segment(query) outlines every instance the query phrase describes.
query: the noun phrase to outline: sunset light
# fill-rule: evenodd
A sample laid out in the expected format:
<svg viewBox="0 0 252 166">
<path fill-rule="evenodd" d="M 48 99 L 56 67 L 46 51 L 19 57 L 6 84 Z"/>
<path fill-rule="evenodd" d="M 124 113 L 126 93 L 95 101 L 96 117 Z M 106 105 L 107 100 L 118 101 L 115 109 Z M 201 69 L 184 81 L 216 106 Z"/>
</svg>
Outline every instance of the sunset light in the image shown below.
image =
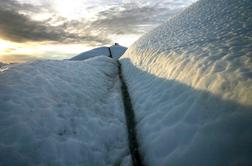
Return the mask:
<svg viewBox="0 0 252 166">
<path fill-rule="evenodd" d="M 42 0 L 6 0 L 0 2 L 0 37 L 0 61 L 7 63 L 23 62 L 41 59 L 63 59 L 72 57 L 86 50 L 102 46 L 108 46 L 118 42 L 123 46 L 128 47 L 142 35 L 166 21 L 177 13 L 197 0 L 183 0 L 179 2 L 175 0 L 165 0 L 159 1 L 149 0 L 145 1 L 139 0 L 135 1 L 129 0 L 110 0 L 112 1 L 99 0 L 95 1 L 91 0 L 52 0 L 48 1 Z"/>
<path fill-rule="evenodd" d="M 16 47 L 13 43 L 8 41 L 2 40 L 0 38 L 0 54 L 5 53 Z"/>
</svg>

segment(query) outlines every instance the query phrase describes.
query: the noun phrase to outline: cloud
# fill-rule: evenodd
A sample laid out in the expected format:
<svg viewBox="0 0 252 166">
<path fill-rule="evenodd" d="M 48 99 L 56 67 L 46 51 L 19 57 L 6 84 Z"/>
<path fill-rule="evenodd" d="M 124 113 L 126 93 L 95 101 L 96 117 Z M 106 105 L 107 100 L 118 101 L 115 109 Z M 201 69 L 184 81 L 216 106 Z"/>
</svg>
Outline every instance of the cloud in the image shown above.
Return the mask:
<svg viewBox="0 0 252 166">
<path fill-rule="evenodd" d="M 100 36 L 89 35 L 88 32 L 84 32 L 83 30 L 87 30 L 84 25 L 80 23 L 83 29 L 82 31 L 74 30 L 80 33 L 69 32 L 66 30 L 72 30 L 76 22 L 71 21 L 58 26 L 53 26 L 48 23 L 48 20 L 41 22 L 32 20 L 29 16 L 18 12 L 21 10 L 25 10 L 30 12 L 37 10 L 37 7 L 35 6 L 23 4 L 19 4 L 16 2 L 10 0 L 4 1 L 6 2 L 1 2 L 0 9 L 0 36 L 5 39 L 17 42 L 41 41 L 53 41 L 66 43 L 81 42 L 94 42 L 94 44 L 106 44 L 111 41 L 105 38 L 101 38 Z"/>
<path fill-rule="evenodd" d="M 114 7 L 109 9 L 105 11 L 100 12 L 98 15 L 98 19 L 95 21 L 91 23 L 91 27 L 97 27 L 100 31 L 104 31 L 115 34 L 141 34 L 166 21 L 172 16 L 176 14 L 178 11 L 178 9 L 170 9 L 153 6 L 149 6 L 139 7 L 132 3 L 130 4 L 125 4 L 119 8 L 118 7 Z"/>
<path fill-rule="evenodd" d="M 172 0 L 164 1 L 150 1 L 134 3 L 130 2 L 117 4 L 113 6 L 108 7 L 103 11 L 97 12 L 95 20 L 86 20 L 84 16 L 78 20 L 70 20 L 58 15 L 49 4 L 45 3 L 41 5 L 35 5 L 24 3 L 20 3 L 13 0 L 0 1 L 0 37 L 15 42 L 40 42 L 47 41 L 59 43 L 84 43 L 92 46 L 110 44 L 112 40 L 111 36 L 133 34 L 140 35 L 152 29 L 177 13 L 182 8 L 180 7 L 183 3 L 183 0 L 177 1 Z M 39 13 L 45 11 L 52 13 L 51 17 L 43 21 L 36 21 L 31 18 L 32 13 Z M 172 6 L 177 6 L 177 8 L 169 8 Z"/>
<path fill-rule="evenodd" d="M 41 9 L 42 5 L 40 6 L 35 6 L 30 4 L 24 3 L 19 3 L 14 0 L 3 0 L 5 1 L 1 1 L 1 4 L 0 9 L 2 10 L 17 11 L 31 11 L 36 12 L 41 11 L 42 7 Z"/>
</svg>

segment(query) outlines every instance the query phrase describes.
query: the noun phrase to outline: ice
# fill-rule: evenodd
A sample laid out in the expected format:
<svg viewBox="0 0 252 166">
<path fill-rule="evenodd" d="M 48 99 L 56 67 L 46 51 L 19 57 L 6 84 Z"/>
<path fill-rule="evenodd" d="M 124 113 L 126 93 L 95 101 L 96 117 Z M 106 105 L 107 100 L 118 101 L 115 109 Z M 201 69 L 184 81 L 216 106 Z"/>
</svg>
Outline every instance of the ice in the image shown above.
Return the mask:
<svg viewBox="0 0 252 166">
<path fill-rule="evenodd" d="M 194 166 L 252 165 L 252 49 L 252 0 L 237 1 L 233 0 L 203 0 L 194 4 L 183 12 L 172 18 L 166 23 L 142 37 L 130 47 L 120 59 L 123 75 L 127 84 L 136 116 L 138 137 L 141 151 L 146 165 L 153 166 L 165 166 L 169 165 L 176 166 L 183 166 L 187 165 Z"/>
<path fill-rule="evenodd" d="M 111 56 L 110 53 L 111 50 L 112 58 L 116 59 L 120 58 L 127 49 L 126 47 L 120 46 L 120 45 L 116 43 L 116 45 L 112 45 L 111 47 L 100 47 L 87 51 L 75 56 L 69 60 L 85 60 L 93 57 L 100 56 L 105 56 L 109 57 Z"/>
<path fill-rule="evenodd" d="M 119 81 L 118 74 L 118 67 L 116 61 L 110 58 L 100 56 L 84 61 L 39 61 L 28 63 L 14 65 L 4 72 L 0 72 L 0 165 L 58 165 L 62 166 L 85 165 L 126 165 L 131 162 L 128 147 L 126 127 Z"/>
</svg>

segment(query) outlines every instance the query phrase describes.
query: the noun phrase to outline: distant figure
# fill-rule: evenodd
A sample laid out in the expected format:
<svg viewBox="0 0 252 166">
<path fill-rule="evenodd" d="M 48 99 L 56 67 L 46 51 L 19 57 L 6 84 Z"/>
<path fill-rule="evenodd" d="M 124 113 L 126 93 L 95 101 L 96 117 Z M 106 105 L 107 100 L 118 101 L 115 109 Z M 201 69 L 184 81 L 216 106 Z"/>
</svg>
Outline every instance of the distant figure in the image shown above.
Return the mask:
<svg viewBox="0 0 252 166">
<path fill-rule="evenodd" d="M 100 47 L 84 52 L 81 53 L 75 56 L 68 60 L 83 60 L 94 57 L 99 56 L 107 56 L 115 59 L 119 59 L 124 53 L 127 49 L 127 48 L 122 46 L 117 43 L 115 43 L 115 44 L 109 47 Z"/>
</svg>

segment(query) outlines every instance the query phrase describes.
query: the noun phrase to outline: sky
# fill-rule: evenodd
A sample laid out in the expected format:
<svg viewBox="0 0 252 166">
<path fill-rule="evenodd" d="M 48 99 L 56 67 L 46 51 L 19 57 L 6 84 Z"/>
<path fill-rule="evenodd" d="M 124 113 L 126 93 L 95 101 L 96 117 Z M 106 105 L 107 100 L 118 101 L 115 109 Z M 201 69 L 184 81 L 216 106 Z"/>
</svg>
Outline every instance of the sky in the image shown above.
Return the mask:
<svg viewBox="0 0 252 166">
<path fill-rule="evenodd" d="M 81 52 L 97 47 L 111 45 L 116 42 L 124 46 L 129 46 L 141 36 L 145 33 L 156 27 L 183 10 L 183 9 L 197 0 L 106 0 L 0 0 L 0 62 L 9 63 L 14 63 L 25 62 L 40 59 L 64 59 L 69 58 Z"/>
</svg>

